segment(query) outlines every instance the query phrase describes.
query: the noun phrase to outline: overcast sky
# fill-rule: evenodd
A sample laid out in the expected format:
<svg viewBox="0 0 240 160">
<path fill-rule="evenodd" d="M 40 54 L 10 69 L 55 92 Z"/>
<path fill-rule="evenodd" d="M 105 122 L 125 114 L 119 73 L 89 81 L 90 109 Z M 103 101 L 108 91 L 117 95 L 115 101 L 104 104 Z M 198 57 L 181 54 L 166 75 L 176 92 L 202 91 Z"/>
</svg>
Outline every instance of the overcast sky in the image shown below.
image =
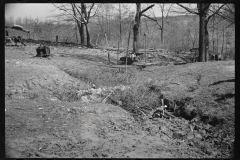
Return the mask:
<svg viewBox="0 0 240 160">
<path fill-rule="evenodd" d="M 56 13 L 56 11 L 54 12 L 53 10 L 55 9 L 53 5 L 50 3 L 20 3 L 16 3 L 12 4 L 10 3 L 5 5 L 5 18 L 10 18 L 8 17 L 12 16 L 16 19 L 17 17 L 21 17 L 22 18 L 31 16 L 33 18 L 37 18 L 43 19 L 52 14 Z"/>
<path fill-rule="evenodd" d="M 5 18 L 7 18 L 7 19 L 12 16 L 13 16 L 15 20 L 16 18 L 20 17 L 22 18 L 26 17 L 30 17 L 30 16 L 35 19 L 35 18 L 39 18 L 41 20 L 48 19 L 48 16 L 59 13 L 59 11 L 55 10 L 55 7 L 50 3 L 9 3 L 5 5 Z M 156 16 L 160 16 L 160 11 L 157 5 L 156 4 L 153 8 L 155 12 Z M 130 5 L 131 9 L 135 11 L 135 9 L 136 5 L 133 3 L 131 4 Z M 142 8 L 143 9 L 146 7 L 143 3 Z"/>
</svg>

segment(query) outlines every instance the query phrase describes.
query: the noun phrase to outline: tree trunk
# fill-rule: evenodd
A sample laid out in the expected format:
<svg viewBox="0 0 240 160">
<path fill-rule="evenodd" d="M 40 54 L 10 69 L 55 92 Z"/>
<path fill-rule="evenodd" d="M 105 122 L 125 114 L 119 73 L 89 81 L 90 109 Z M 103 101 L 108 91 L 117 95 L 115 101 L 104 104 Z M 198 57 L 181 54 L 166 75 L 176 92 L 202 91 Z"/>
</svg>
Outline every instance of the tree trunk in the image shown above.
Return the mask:
<svg viewBox="0 0 240 160">
<path fill-rule="evenodd" d="M 83 47 L 85 43 L 84 27 L 84 25 L 82 24 L 80 25 L 79 23 L 79 32 L 81 36 L 80 35 L 81 39 L 81 46 Z M 86 7 L 84 3 L 81 3 L 81 10 L 82 16 L 85 15 L 86 11 Z M 83 23 L 83 16 L 81 20 Z"/>
<path fill-rule="evenodd" d="M 161 30 L 161 44 L 163 44 L 163 27 Z"/>
<path fill-rule="evenodd" d="M 209 48 L 209 36 L 207 27 L 208 23 L 208 20 L 205 20 L 205 25 L 204 23 L 205 27 L 204 26 L 205 30 L 205 62 L 207 62 L 208 61 L 209 53 L 208 54 Z"/>
<path fill-rule="evenodd" d="M 199 31 L 199 62 L 204 62 L 205 60 L 205 39 L 206 41 L 205 34 L 205 26 L 206 14 L 205 16 L 204 12 L 201 12 L 199 15 L 200 20 L 199 25 L 200 26 Z M 204 10 L 204 4 L 200 3 L 199 6 L 199 10 L 202 11 Z"/>
<path fill-rule="evenodd" d="M 76 20 L 76 22 L 79 33 L 81 40 L 81 44 L 83 47 L 84 43 L 84 32 L 83 27 L 84 27 L 80 22 Z M 72 8 L 74 16 L 77 17 L 76 14 L 76 12 L 74 7 L 72 4 Z M 82 11 L 83 13 L 83 10 Z"/>
<path fill-rule="evenodd" d="M 91 42 L 90 34 L 88 29 L 88 25 L 86 24 L 85 23 L 87 37 L 87 47 L 88 47 L 92 48 L 93 46 Z"/>
<path fill-rule="evenodd" d="M 219 33 L 218 26 L 219 28 L 219 23 L 217 23 L 217 52 L 218 54 L 219 44 Z"/>
<path fill-rule="evenodd" d="M 82 24 L 80 25 L 79 23 L 79 26 L 78 26 L 81 40 L 81 46 L 83 47 L 85 43 L 85 39 L 84 30 L 84 25 Z"/>
<path fill-rule="evenodd" d="M 120 26 L 119 30 L 120 28 L 120 38 L 119 36 L 120 40 L 119 46 L 121 49 L 121 44 L 122 40 L 121 42 L 122 36 L 122 20 L 121 16 L 122 18 L 121 13 L 121 7 L 119 2 L 119 16 Z"/>
<path fill-rule="evenodd" d="M 214 35 L 215 27 L 214 29 L 215 25 L 215 16 L 213 16 L 213 24 L 212 37 L 213 51 L 214 53 L 215 48 Z"/>
<path fill-rule="evenodd" d="M 225 33 L 224 32 L 225 30 L 223 26 L 223 38 L 222 43 L 221 56 L 223 55 L 224 43 Z"/>
<path fill-rule="evenodd" d="M 140 20 L 141 16 L 140 18 L 141 4 L 139 3 L 136 4 L 137 8 L 137 11 L 135 17 L 135 23 L 133 27 L 133 53 L 139 53 L 139 32 Z"/>
<path fill-rule="evenodd" d="M 163 15 L 164 13 L 162 8 L 162 21 L 161 34 L 161 44 L 163 44 L 163 35 L 164 29 L 163 31 L 164 27 L 164 16 Z"/>
<path fill-rule="evenodd" d="M 78 30 L 78 26 L 76 24 L 76 34 L 75 32 L 76 40 L 77 45 L 78 43 L 78 33 L 77 35 Z"/>
</svg>

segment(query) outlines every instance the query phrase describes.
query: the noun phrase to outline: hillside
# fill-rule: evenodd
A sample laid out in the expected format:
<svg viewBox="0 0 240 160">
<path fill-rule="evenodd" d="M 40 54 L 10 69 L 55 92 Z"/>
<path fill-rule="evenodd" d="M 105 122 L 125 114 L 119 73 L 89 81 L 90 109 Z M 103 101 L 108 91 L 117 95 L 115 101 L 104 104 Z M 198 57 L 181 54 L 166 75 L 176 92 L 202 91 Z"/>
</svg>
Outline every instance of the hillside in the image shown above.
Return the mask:
<svg viewBox="0 0 240 160">
<path fill-rule="evenodd" d="M 137 158 L 229 158 L 233 156 L 235 139 L 235 61 L 222 61 L 191 63 L 176 65 L 181 59 L 176 54 L 166 53 L 161 53 L 158 60 L 158 64 L 139 70 L 136 65 L 128 65 L 128 74 L 124 73 L 124 66 L 114 64 L 116 57 L 115 52 L 111 52 L 111 65 L 107 59 L 108 55 L 106 51 L 98 49 L 89 49 L 73 47 L 50 46 L 52 56 L 48 58 L 35 57 L 37 45 L 28 43 L 26 47 L 15 47 L 5 46 L 5 153 L 8 158 Z M 159 96 L 164 96 L 164 102 L 168 107 L 168 113 L 173 117 L 153 117 L 152 112 L 161 105 Z"/>
</svg>

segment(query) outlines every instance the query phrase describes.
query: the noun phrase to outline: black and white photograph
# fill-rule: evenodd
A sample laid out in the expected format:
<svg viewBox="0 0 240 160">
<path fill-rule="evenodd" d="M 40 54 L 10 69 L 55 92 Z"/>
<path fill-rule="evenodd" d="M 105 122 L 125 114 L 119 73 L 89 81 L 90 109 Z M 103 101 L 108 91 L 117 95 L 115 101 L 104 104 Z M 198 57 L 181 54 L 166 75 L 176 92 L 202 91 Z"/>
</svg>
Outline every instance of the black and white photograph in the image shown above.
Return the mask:
<svg viewBox="0 0 240 160">
<path fill-rule="evenodd" d="M 5 66 L 5 158 L 12 158 L 231 158 L 236 158 L 235 147 L 235 3 L 226 2 L 216 3 L 195 2 L 191 3 L 138 3 L 97 3 L 86 3 L 81 1 L 74 3 L 5 3 L 5 12 L 4 30 L 5 38 L 4 44 Z"/>
</svg>

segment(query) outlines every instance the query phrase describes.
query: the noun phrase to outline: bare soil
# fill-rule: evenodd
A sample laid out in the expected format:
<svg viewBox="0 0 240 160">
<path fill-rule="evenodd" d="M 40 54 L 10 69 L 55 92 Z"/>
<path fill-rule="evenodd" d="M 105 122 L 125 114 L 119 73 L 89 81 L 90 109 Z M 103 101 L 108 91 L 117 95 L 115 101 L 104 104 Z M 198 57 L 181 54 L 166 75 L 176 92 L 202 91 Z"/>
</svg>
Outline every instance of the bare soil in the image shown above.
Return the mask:
<svg viewBox="0 0 240 160">
<path fill-rule="evenodd" d="M 168 100 L 179 104 L 179 112 L 181 102 L 190 106 L 201 106 L 202 115 L 225 117 L 226 112 L 221 111 L 228 109 L 227 116 L 232 123 L 233 132 L 231 129 L 228 137 L 229 142 L 217 144 L 220 134 L 223 129 L 217 129 L 217 124 L 210 120 L 205 123 L 192 123 L 192 119 L 188 119 L 182 115 L 174 119 L 155 118 L 151 119 L 146 119 L 140 123 L 134 119 L 132 115 L 118 105 L 106 104 L 94 101 L 86 103 L 80 100 L 70 102 L 56 98 L 54 92 L 57 91 L 81 90 L 91 88 L 91 84 L 80 80 L 67 74 L 66 70 L 72 71 L 85 72 L 97 71 L 109 67 L 107 60 L 107 53 L 97 49 L 85 49 L 65 47 L 51 47 L 51 52 L 54 56 L 47 58 L 35 58 L 37 46 L 28 44 L 28 46 L 20 48 L 16 47 L 5 47 L 5 153 L 7 158 L 91 158 L 95 157 L 102 158 L 128 158 L 229 158 L 231 147 L 230 141 L 234 141 L 235 85 L 235 61 L 230 61 L 199 63 L 194 63 L 183 65 L 152 66 L 139 71 L 133 69 L 132 71 L 136 72 L 136 79 L 135 83 L 141 83 L 149 81 L 149 79 L 162 88 L 163 92 Z M 211 134 L 215 139 L 208 140 Z M 112 55 L 113 60 L 117 55 Z M 200 124 L 200 129 L 196 126 Z"/>
</svg>

